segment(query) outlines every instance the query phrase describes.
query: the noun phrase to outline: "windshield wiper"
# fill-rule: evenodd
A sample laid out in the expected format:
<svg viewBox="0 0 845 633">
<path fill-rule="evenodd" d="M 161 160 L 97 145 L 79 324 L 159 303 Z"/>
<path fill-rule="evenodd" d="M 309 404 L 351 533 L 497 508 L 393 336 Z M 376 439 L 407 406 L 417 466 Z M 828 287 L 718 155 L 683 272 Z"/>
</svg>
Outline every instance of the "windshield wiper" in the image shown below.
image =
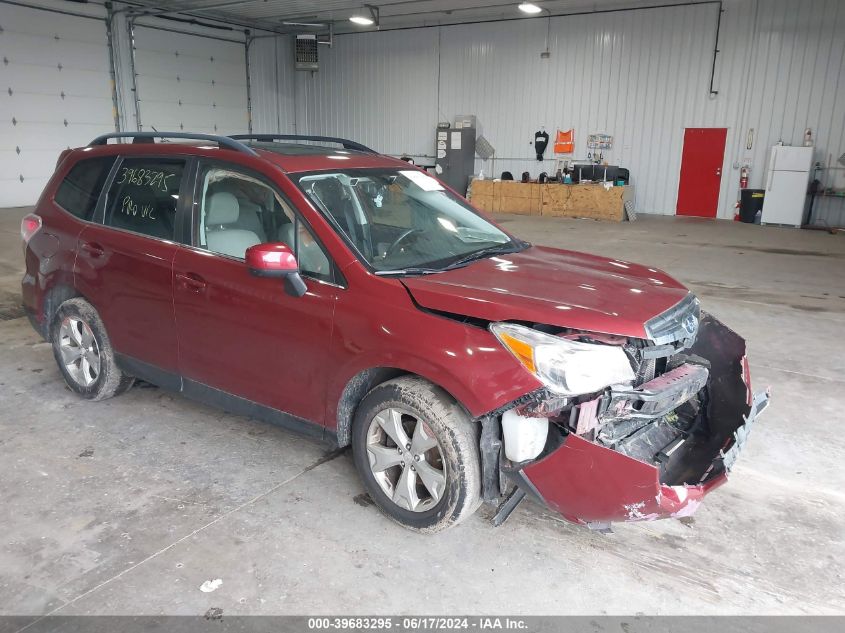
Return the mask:
<svg viewBox="0 0 845 633">
<path fill-rule="evenodd" d="M 504 245 L 501 244 L 481 249 L 468 254 L 456 260 L 442 270 L 448 270 L 462 266 L 476 260 L 499 254 L 505 254 L 517 252 L 522 250 L 526 247 L 518 242 L 514 244 Z"/>
<path fill-rule="evenodd" d="M 463 256 L 443 268 L 419 267 L 410 267 L 402 269 L 375 271 L 375 275 L 381 276 L 400 275 L 423 275 L 439 273 L 461 267 L 475 260 L 499 254 L 507 254 L 521 251 L 530 246 L 530 243 L 522 241 L 515 241 L 509 244 L 499 244 L 478 250 Z"/>
<path fill-rule="evenodd" d="M 440 269 L 420 267 L 407 267 L 409 268 L 390 270 L 383 270 L 375 271 L 375 275 L 379 276 L 402 275 L 423 275 L 443 272 L 444 269 Z"/>
</svg>

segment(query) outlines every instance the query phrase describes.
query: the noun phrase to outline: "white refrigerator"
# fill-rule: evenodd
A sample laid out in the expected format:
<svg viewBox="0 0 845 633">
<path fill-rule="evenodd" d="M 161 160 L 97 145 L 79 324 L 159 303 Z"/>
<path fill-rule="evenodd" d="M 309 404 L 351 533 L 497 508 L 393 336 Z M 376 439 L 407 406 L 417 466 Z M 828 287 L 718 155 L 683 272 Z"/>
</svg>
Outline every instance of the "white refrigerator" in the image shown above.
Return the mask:
<svg viewBox="0 0 845 633">
<path fill-rule="evenodd" d="M 762 224 L 779 224 L 800 227 L 803 222 L 808 186 L 813 159 L 813 147 L 775 145 L 770 149 L 765 184 L 766 188 L 761 220 Z"/>
</svg>

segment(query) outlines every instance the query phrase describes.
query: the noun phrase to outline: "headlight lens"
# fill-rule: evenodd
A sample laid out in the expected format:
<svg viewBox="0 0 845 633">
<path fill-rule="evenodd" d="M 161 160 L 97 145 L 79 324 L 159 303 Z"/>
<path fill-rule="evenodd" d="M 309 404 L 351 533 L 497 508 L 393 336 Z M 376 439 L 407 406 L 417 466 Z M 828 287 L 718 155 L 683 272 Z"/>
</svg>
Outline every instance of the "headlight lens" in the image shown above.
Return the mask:
<svg viewBox="0 0 845 633">
<path fill-rule="evenodd" d="M 524 326 L 506 323 L 495 323 L 490 325 L 490 330 L 521 364 L 553 392 L 563 395 L 579 395 L 594 392 L 611 385 L 632 382 L 635 377 L 627 356 L 621 348 L 613 346 L 578 342 L 543 333 Z"/>
</svg>

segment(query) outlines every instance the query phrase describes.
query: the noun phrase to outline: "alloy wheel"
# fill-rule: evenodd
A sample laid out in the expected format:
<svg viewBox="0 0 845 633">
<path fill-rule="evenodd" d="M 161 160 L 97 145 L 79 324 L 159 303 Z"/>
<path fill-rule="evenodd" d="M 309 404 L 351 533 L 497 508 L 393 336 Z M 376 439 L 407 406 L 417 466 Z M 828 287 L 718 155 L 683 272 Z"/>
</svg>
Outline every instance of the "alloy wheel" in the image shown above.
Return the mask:
<svg viewBox="0 0 845 633">
<path fill-rule="evenodd" d="M 100 350 L 91 328 L 82 319 L 67 317 L 62 322 L 59 331 L 59 346 L 62 362 L 71 378 L 81 387 L 89 387 L 96 381 L 100 373 L 101 365 Z"/>
<path fill-rule="evenodd" d="M 443 496 L 446 486 L 445 462 L 441 448 L 430 427 L 413 415 L 395 408 L 388 408 L 377 413 L 370 422 L 367 434 L 367 452 L 370 468 L 377 483 L 388 498 L 399 507 L 414 512 L 423 512 L 436 506 Z"/>
</svg>

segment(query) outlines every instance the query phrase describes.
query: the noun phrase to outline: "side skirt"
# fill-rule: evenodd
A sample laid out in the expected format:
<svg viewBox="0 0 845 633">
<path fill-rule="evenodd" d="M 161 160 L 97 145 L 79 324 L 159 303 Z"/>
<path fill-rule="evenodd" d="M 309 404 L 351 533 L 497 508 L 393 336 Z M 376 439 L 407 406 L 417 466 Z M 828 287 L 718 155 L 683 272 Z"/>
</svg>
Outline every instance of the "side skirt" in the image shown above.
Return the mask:
<svg viewBox="0 0 845 633">
<path fill-rule="evenodd" d="M 232 394 L 164 370 L 126 355 L 116 354 L 116 360 L 119 367 L 128 374 L 167 390 L 180 393 L 191 399 L 226 411 L 233 414 L 249 417 L 280 426 L 290 431 L 337 446 L 337 437 L 335 433 L 319 424 Z"/>
<path fill-rule="evenodd" d="M 115 352 L 115 359 L 118 366 L 125 373 L 169 391 L 182 392 L 183 388 L 182 379 L 180 375 L 163 370 L 158 367 L 139 360 L 132 357 Z"/>
</svg>

